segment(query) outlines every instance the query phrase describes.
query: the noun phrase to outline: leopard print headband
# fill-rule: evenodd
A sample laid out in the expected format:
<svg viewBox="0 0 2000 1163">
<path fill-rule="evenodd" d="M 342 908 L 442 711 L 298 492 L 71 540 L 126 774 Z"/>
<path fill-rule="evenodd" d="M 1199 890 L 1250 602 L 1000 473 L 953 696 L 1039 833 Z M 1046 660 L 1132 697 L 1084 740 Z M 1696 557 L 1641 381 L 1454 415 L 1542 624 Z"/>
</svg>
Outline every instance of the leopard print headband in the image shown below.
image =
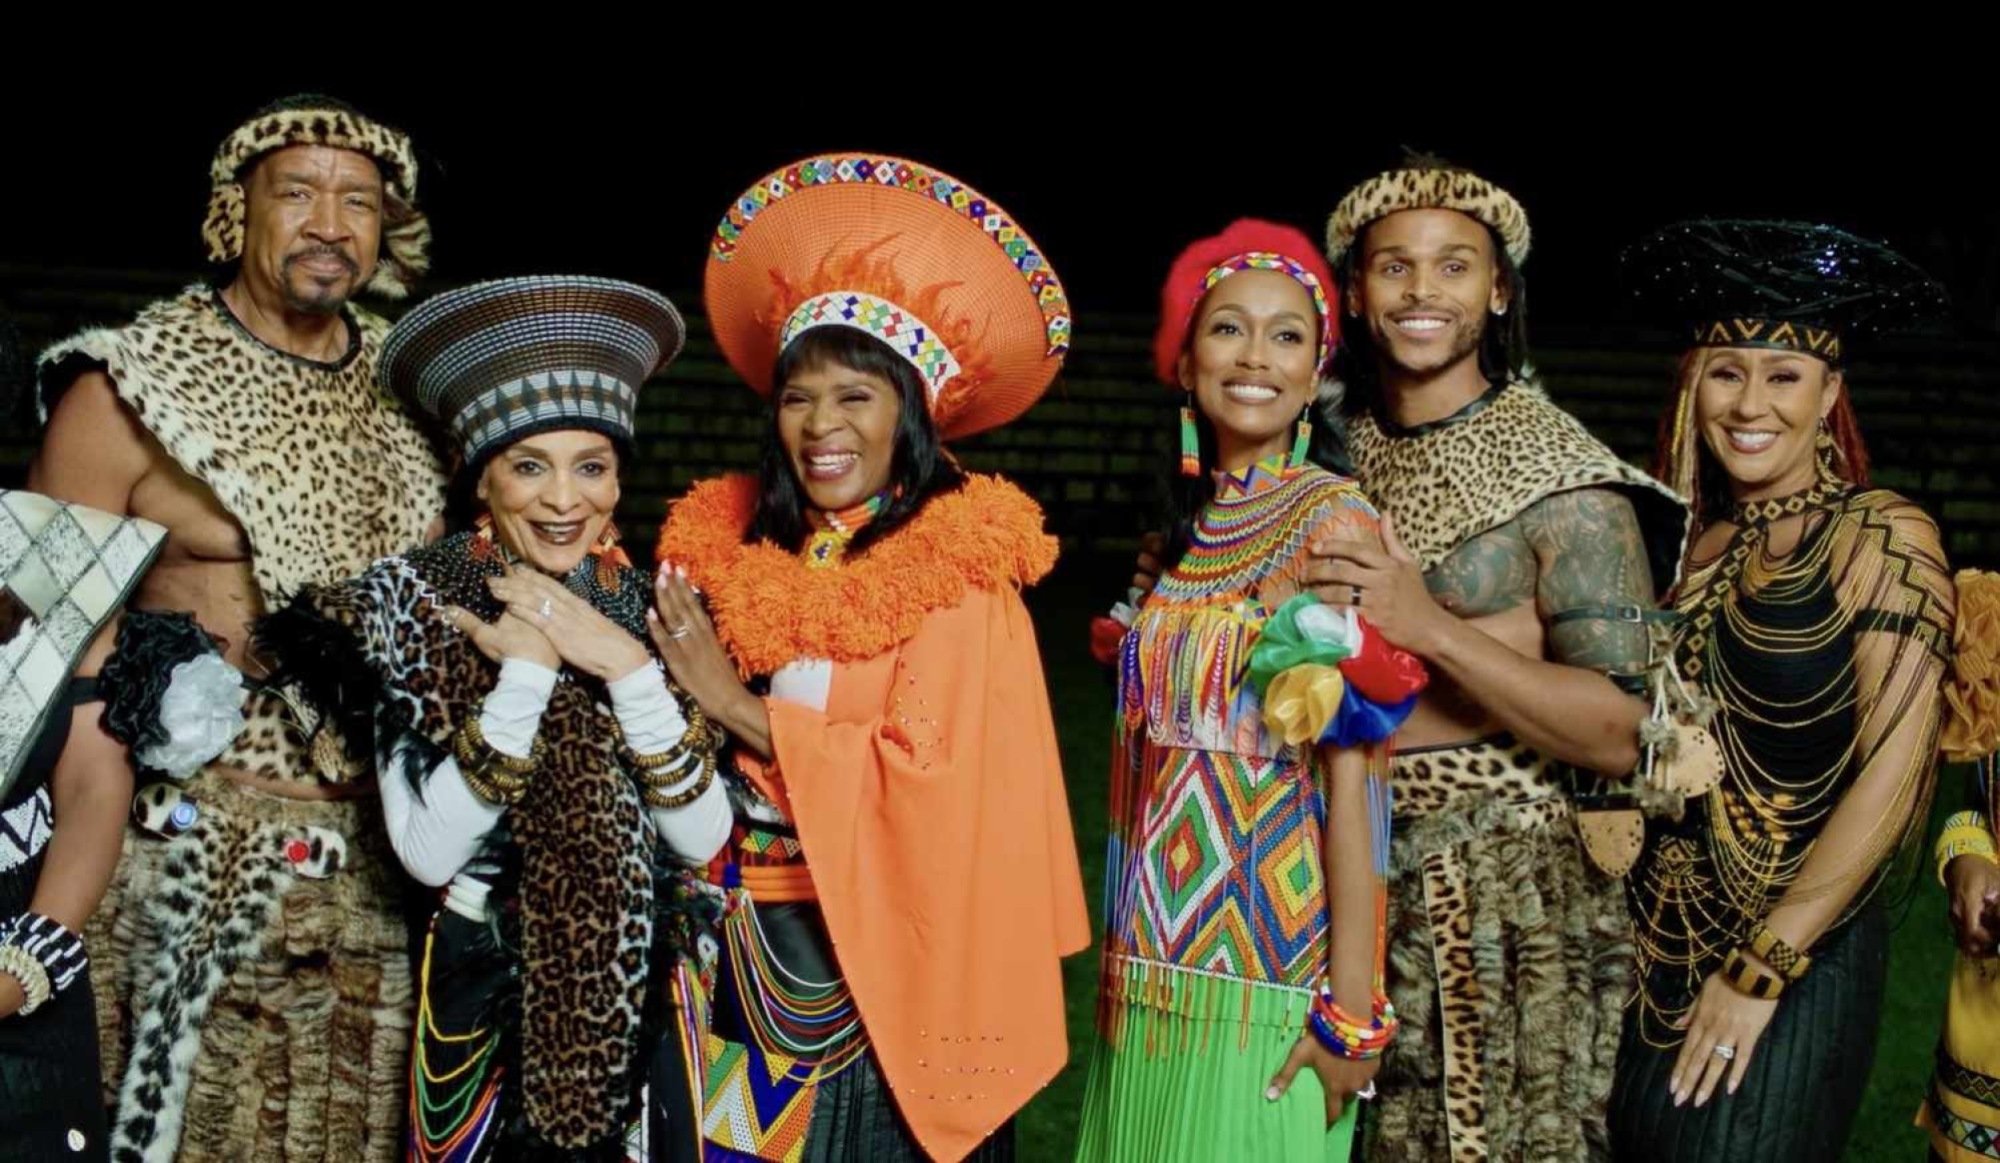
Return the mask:
<svg viewBox="0 0 2000 1163">
<path fill-rule="evenodd" d="M 417 166 L 413 148 L 407 135 L 348 110 L 328 107 L 283 110 L 256 116 L 233 131 L 218 148 L 210 168 L 212 188 L 202 232 L 209 260 L 216 263 L 232 262 L 241 257 L 245 233 L 244 169 L 254 160 L 271 151 L 295 145 L 317 145 L 363 153 L 377 163 L 389 198 L 408 208 L 407 217 L 385 223 L 377 266 L 365 289 L 390 298 L 402 298 L 428 267 L 429 223 L 415 208 Z"/>
</svg>

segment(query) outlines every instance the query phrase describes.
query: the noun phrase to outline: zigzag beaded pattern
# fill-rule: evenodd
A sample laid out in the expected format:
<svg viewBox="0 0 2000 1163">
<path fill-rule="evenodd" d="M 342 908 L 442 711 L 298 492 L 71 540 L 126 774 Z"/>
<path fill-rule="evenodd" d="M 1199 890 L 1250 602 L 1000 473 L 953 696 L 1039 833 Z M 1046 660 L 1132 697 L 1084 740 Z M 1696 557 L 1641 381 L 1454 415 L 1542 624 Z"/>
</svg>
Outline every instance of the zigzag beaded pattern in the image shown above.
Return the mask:
<svg viewBox="0 0 2000 1163">
<path fill-rule="evenodd" d="M 810 159 L 771 173 L 739 197 L 719 225 L 712 240 L 710 254 L 715 262 L 732 262 L 740 239 L 755 217 L 774 202 L 807 188 L 838 184 L 873 184 L 907 191 L 930 200 L 972 222 L 982 230 L 1022 276 L 1043 314 L 1049 357 L 1064 354 L 1069 348 L 1073 321 L 1064 288 L 1031 238 L 995 203 L 957 179 L 922 164 L 884 155 L 860 156 L 829 155 Z"/>
<path fill-rule="evenodd" d="M 1157 585 L 1155 598 L 1169 604 L 1191 603 L 1208 604 L 1221 597 L 1239 596 L 1274 565 L 1304 553 L 1308 535 L 1326 515 L 1324 505 L 1310 502 L 1309 494 L 1324 490 L 1351 505 L 1367 507 L 1355 486 L 1311 465 L 1284 469 L 1270 486 L 1255 478 L 1270 473 L 1259 465 L 1246 486 L 1229 480 L 1197 521 L 1185 556 Z"/>
<path fill-rule="evenodd" d="M 1948 1089 L 1988 1106 L 2000 1107 L 2000 1078 L 1984 1074 L 1959 1063 L 1940 1045 L 1936 1052 L 1937 1078 Z"/>
</svg>

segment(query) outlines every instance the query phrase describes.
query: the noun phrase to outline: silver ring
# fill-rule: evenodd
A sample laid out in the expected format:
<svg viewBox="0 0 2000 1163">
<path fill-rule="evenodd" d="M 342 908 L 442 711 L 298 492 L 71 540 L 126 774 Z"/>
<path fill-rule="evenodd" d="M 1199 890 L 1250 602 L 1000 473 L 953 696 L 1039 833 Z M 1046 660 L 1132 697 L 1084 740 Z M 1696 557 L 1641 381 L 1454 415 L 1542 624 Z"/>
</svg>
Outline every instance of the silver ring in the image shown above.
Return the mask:
<svg viewBox="0 0 2000 1163">
<path fill-rule="evenodd" d="M 1719 1044 L 1712 1049 L 1713 1054 L 1725 1061 L 1731 1061 L 1736 1057 L 1737 1051 L 1735 1046 Z"/>
<path fill-rule="evenodd" d="M 541 602 L 537 612 L 542 621 L 547 622 L 551 618 L 553 610 L 552 600 L 546 597 Z"/>
<path fill-rule="evenodd" d="M 1363 591 L 1362 587 L 1356 586 L 1350 586 L 1351 591 L 1349 600 L 1349 604 L 1357 607 L 1363 604 Z"/>
<path fill-rule="evenodd" d="M 680 640 L 692 633 L 692 626 L 683 625 L 669 629 L 669 637 L 675 640 Z"/>
</svg>

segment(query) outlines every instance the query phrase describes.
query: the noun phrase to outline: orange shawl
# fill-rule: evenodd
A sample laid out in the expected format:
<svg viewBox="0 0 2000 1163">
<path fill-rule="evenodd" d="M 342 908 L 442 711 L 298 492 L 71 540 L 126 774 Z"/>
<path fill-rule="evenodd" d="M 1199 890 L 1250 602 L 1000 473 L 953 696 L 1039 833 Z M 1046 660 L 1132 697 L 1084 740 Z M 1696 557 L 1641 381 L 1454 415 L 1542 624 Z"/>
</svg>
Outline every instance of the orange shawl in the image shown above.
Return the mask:
<svg viewBox="0 0 2000 1163">
<path fill-rule="evenodd" d="M 1033 500 L 998 478 L 970 477 L 964 489 L 935 498 L 904 527 L 836 569 L 810 570 L 796 553 L 739 542 L 754 503 L 754 482 L 738 477 L 699 485 L 670 511 L 658 549 L 704 590 L 723 641 L 746 673 L 767 674 L 798 657 L 827 658 L 835 663 L 826 711 L 767 699 L 776 763 L 745 767 L 796 824 L 838 958 L 898 1106 L 927 1153 L 945 1161 L 963 1158 L 1054 1077 L 1068 1056 L 1059 958 L 1088 946 L 1090 934 L 1051 714 L 1032 626 L 1016 588 L 1047 573 L 1055 551 Z"/>
</svg>

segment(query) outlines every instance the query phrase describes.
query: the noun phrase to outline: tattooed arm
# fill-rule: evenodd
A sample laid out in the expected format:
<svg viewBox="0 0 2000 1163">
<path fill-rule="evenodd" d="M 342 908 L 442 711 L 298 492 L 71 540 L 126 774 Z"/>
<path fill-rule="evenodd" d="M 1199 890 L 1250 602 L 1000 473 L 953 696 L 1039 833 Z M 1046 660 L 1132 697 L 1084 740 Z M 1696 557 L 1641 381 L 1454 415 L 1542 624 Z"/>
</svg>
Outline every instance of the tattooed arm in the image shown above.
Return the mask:
<svg viewBox="0 0 2000 1163">
<path fill-rule="evenodd" d="M 1627 606 L 1649 611 L 1655 606 L 1654 585 L 1636 514 L 1627 497 L 1607 489 L 1591 488 L 1556 494 L 1523 511 L 1521 523 L 1539 566 L 1537 590 L 1538 611 L 1548 628 L 1550 653 L 1556 660 L 1602 673 L 1639 674 L 1648 662 L 1648 632 L 1642 623 L 1612 618 L 1583 617 L 1550 624 L 1560 613 Z"/>
<path fill-rule="evenodd" d="M 1610 776 L 1628 774 L 1638 763 L 1637 727 L 1647 708 L 1608 679 L 1607 672 L 1637 673 L 1647 661 L 1647 638 L 1643 625 L 1591 617 L 1550 624 L 1561 611 L 1620 605 L 1653 606 L 1653 587 L 1635 512 L 1627 498 L 1607 489 L 1583 489 L 1551 496 L 1525 510 L 1513 527 L 1467 542 L 1427 585 L 1413 558 L 1394 538 L 1393 521 L 1384 522 L 1384 550 L 1330 543 L 1329 568 L 1310 577 L 1314 583 L 1361 587 L 1365 613 L 1391 640 L 1424 658 L 1515 736 L 1544 754 Z M 1527 600 L 1531 593 L 1545 627 L 1548 659 L 1529 657 L 1460 619 L 1492 614 Z"/>
<path fill-rule="evenodd" d="M 1636 513 L 1629 499 L 1610 489 L 1594 488 L 1555 494 L 1524 511 L 1520 522 L 1538 561 L 1537 606 L 1548 635 L 1547 654 L 1564 667 L 1563 692 L 1542 691 L 1534 714 L 1547 716 L 1562 744 L 1549 751 L 1583 767 L 1614 776 L 1631 772 L 1640 760 L 1636 730 L 1648 711 L 1643 702 L 1617 687 L 1606 675 L 1640 675 L 1648 662 L 1650 636 L 1644 623 L 1596 616 L 1551 621 L 1565 612 L 1602 612 L 1608 607 L 1654 608 L 1656 591 Z M 1514 716 L 1496 710 L 1505 721 Z"/>
</svg>

